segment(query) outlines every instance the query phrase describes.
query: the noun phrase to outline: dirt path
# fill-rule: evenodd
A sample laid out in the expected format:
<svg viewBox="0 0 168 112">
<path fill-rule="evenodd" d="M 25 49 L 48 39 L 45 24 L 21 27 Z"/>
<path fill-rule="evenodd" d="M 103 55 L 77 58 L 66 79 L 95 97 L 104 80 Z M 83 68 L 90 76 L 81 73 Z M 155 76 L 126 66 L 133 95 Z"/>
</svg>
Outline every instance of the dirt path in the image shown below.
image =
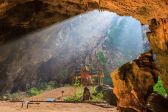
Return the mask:
<svg viewBox="0 0 168 112">
<path fill-rule="evenodd" d="M 92 104 L 80 103 L 75 104 L 69 103 L 41 103 L 38 105 L 34 104 L 30 105 L 28 109 L 27 110 L 25 105 L 24 108 L 21 108 L 21 103 L 16 103 L 4 102 L 0 102 L 0 112 L 119 112 L 115 110 L 117 109 L 115 108 L 105 108 L 97 106 L 91 105 Z"/>
</svg>

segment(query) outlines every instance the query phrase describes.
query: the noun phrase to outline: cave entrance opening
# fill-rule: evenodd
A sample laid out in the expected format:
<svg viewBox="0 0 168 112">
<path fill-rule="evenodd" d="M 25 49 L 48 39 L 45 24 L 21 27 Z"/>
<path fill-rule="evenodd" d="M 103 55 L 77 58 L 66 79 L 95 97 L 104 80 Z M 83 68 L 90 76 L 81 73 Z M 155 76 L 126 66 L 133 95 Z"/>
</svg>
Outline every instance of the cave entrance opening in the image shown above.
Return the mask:
<svg viewBox="0 0 168 112">
<path fill-rule="evenodd" d="M 1 90 L 12 90 L 12 92 L 19 90 L 23 90 L 28 89 L 35 86 L 40 87 L 49 82 L 53 82 L 59 86 L 69 83 L 71 83 L 72 76 L 75 75 L 79 68 L 85 67 L 86 71 L 96 73 L 99 71 L 103 71 L 105 77 L 103 81 L 106 84 L 112 84 L 110 76 L 111 71 L 128 62 L 132 60 L 137 58 L 140 54 L 150 50 L 150 46 L 148 41 L 146 37 L 146 34 L 149 30 L 147 26 L 142 26 L 140 22 L 133 18 L 124 16 L 122 17 L 112 12 L 95 10 L 77 16 L 66 20 L 58 24 L 54 24 L 44 29 L 39 30 L 31 34 L 29 34 L 18 40 L 1 47 L 0 51 L 7 51 L 0 55 L 2 57 L 0 61 L 2 63 L 0 68 L 4 68 L 2 72 L 4 72 L 4 78 L 2 82 L 4 85 L 9 79 L 12 84 L 5 87 L 5 89 L 3 85 Z"/>
<path fill-rule="evenodd" d="M 78 32 L 85 31 L 81 33 L 80 32 L 82 39 L 89 42 L 84 43 L 87 45 L 81 49 L 84 51 L 82 51 L 85 55 L 83 59 L 80 63 L 82 63 L 82 67 L 83 67 L 83 65 L 88 66 L 88 64 L 90 68 L 94 68 L 98 71 L 102 70 L 105 77 L 104 76 L 103 82 L 106 84 L 112 84 L 110 76 L 110 73 L 115 69 L 126 63 L 135 59 L 141 54 L 147 52 L 151 49 L 150 46 L 146 33 L 150 31 L 148 27 L 148 25 L 141 25 L 141 23 L 137 20 L 132 17 L 128 16 L 120 16 L 115 13 L 114 13 L 107 11 L 94 10 L 74 17 L 74 22 L 76 17 L 77 21 L 78 19 L 78 24 L 73 26 L 73 23 L 71 23 L 72 27 L 70 28 L 75 29 L 75 32 Z M 79 77 L 79 62 L 77 62 L 77 71 Z M 76 26 L 78 27 L 77 30 L 76 30 Z M 91 49 L 89 46 L 92 45 Z"/>
</svg>

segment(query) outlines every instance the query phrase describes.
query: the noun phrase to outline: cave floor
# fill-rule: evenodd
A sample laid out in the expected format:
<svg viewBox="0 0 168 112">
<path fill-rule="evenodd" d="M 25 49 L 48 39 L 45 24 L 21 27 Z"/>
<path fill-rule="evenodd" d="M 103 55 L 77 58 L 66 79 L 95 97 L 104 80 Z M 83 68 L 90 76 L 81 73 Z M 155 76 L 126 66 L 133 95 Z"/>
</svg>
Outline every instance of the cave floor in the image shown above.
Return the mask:
<svg viewBox="0 0 168 112">
<path fill-rule="evenodd" d="M 105 108 L 89 104 L 85 103 L 41 103 L 37 105 L 37 104 L 30 105 L 28 109 L 27 109 L 25 105 L 22 109 L 21 107 L 21 103 L 2 102 L 0 102 L 0 112 L 118 112 L 115 107 L 113 108 Z"/>
<path fill-rule="evenodd" d="M 52 103 L 42 102 L 39 104 L 30 104 L 28 110 L 25 103 L 22 109 L 21 107 L 22 103 L 17 103 L 4 101 L 0 101 L 0 112 L 118 112 L 115 107 L 112 106 L 107 108 L 101 106 L 89 104 L 87 103 Z M 30 98 L 25 98 L 25 100 L 38 101 L 46 101 L 47 98 L 52 98 L 59 99 L 61 95 L 61 91 L 64 91 L 64 96 L 69 96 L 74 95 L 75 91 L 75 88 L 73 87 L 60 87 L 62 88 L 58 88 L 48 91 L 45 92 L 36 96 L 34 96 Z"/>
</svg>

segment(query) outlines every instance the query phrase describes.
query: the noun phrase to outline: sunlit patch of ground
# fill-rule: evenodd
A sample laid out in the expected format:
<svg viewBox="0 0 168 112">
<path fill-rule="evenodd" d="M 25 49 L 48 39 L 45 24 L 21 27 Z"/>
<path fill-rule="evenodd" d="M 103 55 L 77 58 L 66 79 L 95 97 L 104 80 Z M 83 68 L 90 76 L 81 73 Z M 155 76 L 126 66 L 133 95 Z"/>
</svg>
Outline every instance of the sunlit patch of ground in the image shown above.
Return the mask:
<svg viewBox="0 0 168 112">
<path fill-rule="evenodd" d="M 36 96 L 34 96 L 30 98 L 28 98 L 28 100 L 33 101 L 47 101 L 48 98 L 53 98 L 57 100 L 63 100 L 61 99 L 62 95 L 62 91 L 64 91 L 63 97 L 64 96 L 65 97 L 70 96 L 74 94 L 75 94 L 75 88 L 73 87 L 63 87 L 55 89 L 49 91 L 45 91 L 45 92 Z"/>
</svg>

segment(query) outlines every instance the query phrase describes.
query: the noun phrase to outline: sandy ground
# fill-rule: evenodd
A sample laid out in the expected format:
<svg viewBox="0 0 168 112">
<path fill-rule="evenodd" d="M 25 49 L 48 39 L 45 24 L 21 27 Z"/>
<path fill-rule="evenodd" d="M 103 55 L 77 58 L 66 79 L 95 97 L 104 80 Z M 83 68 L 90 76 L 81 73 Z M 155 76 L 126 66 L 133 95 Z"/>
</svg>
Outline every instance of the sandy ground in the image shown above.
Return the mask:
<svg viewBox="0 0 168 112">
<path fill-rule="evenodd" d="M 61 99 L 62 95 L 62 91 L 64 91 L 63 97 L 64 96 L 65 97 L 70 96 L 75 94 L 75 88 L 73 87 L 60 87 L 62 88 L 58 88 L 53 90 L 47 91 L 39 95 L 31 97 L 32 98 L 28 98 L 28 100 L 35 101 L 47 101 L 48 98 L 55 98 L 57 100 L 63 100 Z"/>
<path fill-rule="evenodd" d="M 26 106 L 25 104 L 23 108 L 21 108 L 21 103 L 16 103 L 4 102 L 0 102 L 0 112 L 117 112 L 116 109 L 117 108 L 105 108 L 89 104 L 83 103 L 71 104 L 73 103 L 41 103 L 37 105 L 38 104 L 31 104 L 27 110 Z"/>
<path fill-rule="evenodd" d="M 27 110 L 26 105 L 26 103 L 22 109 L 21 107 L 22 103 L 15 103 L 3 101 L 0 101 L 0 112 L 117 112 L 116 108 L 114 107 L 109 107 L 107 108 L 90 104 L 84 103 L 46 103 L 48 102 L 44 103 L 44 102 L 37 104 L 29 104 L 29 108 Z M 75 88 L 73 87 L 61 87 L 63 88 L 58 88 L 53 90 L 47 91 L 39 95 L 29 98 L 27 98 L 27 100 L 32 101 L 32 100 L 37 101 L 45 101 L 49 98 L 55 98 L 57 100 L 61 100 L 62 93 L 60 92 L 63 91 L 64 91 L 64 97 L 74 95 L 75 91 Z"/>
</svg>

